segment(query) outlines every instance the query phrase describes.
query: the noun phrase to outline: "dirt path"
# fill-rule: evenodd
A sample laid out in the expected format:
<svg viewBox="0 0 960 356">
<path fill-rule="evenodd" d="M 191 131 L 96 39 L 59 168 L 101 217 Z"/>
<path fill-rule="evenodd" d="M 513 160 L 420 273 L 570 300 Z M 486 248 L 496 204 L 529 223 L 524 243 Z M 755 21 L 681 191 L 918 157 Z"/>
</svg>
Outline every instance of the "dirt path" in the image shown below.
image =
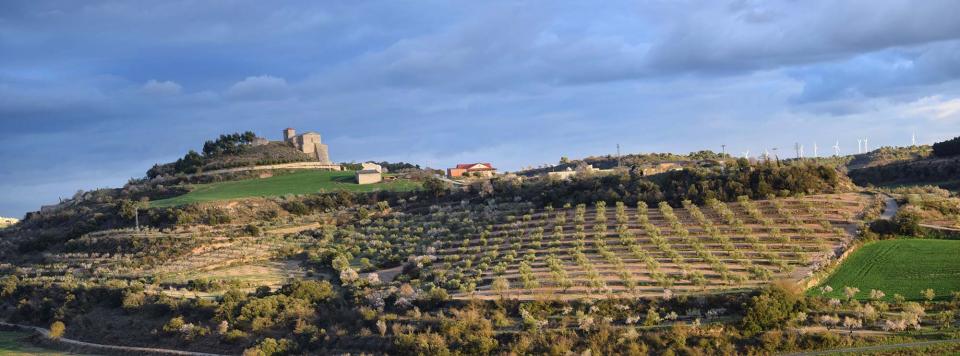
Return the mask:
<svg viewBox="0 0 960 356">
<path fill-rule="evenodd" d="M 0 322 L 0 326 L 10 327 L 35 331 L 47 338 L 63 344 L 103 350 L 117 351 L 126 353 L 135 354 L 168 355 L 201 356 L 224 356 L 226 355 L 208 353 L 194 352 L 178 350 L 157 348 L 135 347 L 114 345 L 100 344 L 87 342 L 65 338 L 54 339 L 50 337 L 50 330 L 40 327 L 2 322 Z"/>
<path fill-rule="evenodd" d="M 960 342 L 960 339 L 952 339 L 948 340 L 941 340 L 906 343 L 883 345 L 870 346 L 850 348 L 826 350 L 785 354 L 782 356 L 805 356 L 828 355 L 843 353 L 857 353 L 881 351 L 905 348 L 913 348 Z"/>
<path fill-rule="evenodd" d="M 880 219 L 887 220 L 891 220 L 895 216 L 898 211 L 899 207 L 895 199 L 889 196 L 885 196 L 885 200 L 886 204 L 884 210 L 884 211 L 880 217 Z M 943 231 L 954 232 L 960 232 L 960 229 L 955 228 L 936 225 L 926 224 L 919 224 L 919 226 L 930 229 Z"/>
<path fill-rule="evenodd" d="M 280 235 L 298 233 L 306 230 L 315 229 L 322 227 L 322 223 L 315 222 L 314 223 L 303 225 L 281 228 L 269 230 L 266 231 L 267 234 Z"/>
<path fill-rule="evenodd" d="M 883 196 L 886 204 L 883 212 L 880 217 L 880 219 L 887 220 L 891 220 L 896 214 L 899 208 L 897 203 L 895 199 L 888 195 Z"/>
</svg>

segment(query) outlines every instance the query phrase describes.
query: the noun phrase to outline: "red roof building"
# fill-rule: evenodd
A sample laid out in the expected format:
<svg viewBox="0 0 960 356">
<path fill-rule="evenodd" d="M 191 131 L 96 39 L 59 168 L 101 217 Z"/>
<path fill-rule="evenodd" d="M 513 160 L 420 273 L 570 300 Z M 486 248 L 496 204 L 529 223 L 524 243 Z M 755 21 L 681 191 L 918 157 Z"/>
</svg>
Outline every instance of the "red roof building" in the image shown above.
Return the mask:
<svg viewBox="0 0 960 356">
<path fill-rule="evenodd" d="M 454 168 L 448 168 L 447 173 L 448 177 L 453 178 L 468 176 L 489 177 L 496 174 L 496 168 L 493 167 L 491 163 L 471 163 L 469 164 L 459 164 Z"/>
</svg>

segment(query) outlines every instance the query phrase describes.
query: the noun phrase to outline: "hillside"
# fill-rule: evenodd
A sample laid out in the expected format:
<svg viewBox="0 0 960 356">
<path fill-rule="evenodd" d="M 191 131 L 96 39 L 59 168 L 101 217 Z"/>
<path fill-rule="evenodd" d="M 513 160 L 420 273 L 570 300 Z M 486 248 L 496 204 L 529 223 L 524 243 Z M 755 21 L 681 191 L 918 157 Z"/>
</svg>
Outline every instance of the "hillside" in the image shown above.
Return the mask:
<svg viewBox="0 0 960 356">
<path fill-rule="evenodd" d="M 520 170 L 517 174 L 528 176 L 534 176 L 550 172 L 563 171 L 568 169 L 575 170 L 582 165 L 590 165 L 597 169 L 612 169 L 620 165 L 624 167 L 643 167 L 653 165 L 660 163 L 671 162 L 694 166 L 698 161 L 712 160 L 716 161 L 729 160 L 734 160 L 730 155 L 715 153 L 711 151 L 701 151 L 688 154 L 660 153 L 628 154 L 618 157 L 611 155 L 586 157 L 586 158 L 569 160 L 564 156 L 557 165 L 553 165 L 546 167 L 531 168 Z"/>
<path fill-rule="evenodd" d="M 283 142 L 271 142 L 265 145 L 256 146 L 250 145 L 244 145 L 236 152 L 223 154 L 196 156 L 188 154 L 185 158 L 177 162 L 156 165 L 147 172 L 147 177 L 151 178 L 181 174 L 189 174 L 231 168 L 299 162 L 306 162 L 316 160 L 311 156 L 306 154 Z M 190 164 L 183 163 L 189 160 L 196 161 Z"/>
<path fill-rule="evenodd" d="M 403 178 L 389 180 L 374 184 L 358 185 L 355 180 L 353 171 L 322 171 L 310 170 L 274 175 L 263 178 L 256 178 L 214 183 L 190 185 L 185 187 L 190 191 L 183 195 L 152 202 L 151 207 L 167 207 L 192 203 L 255 197 L 274 197 L 292 194 L 311 194 L 321 192 L 347 191 L 352 192 L 395 191 L 407 191 L 419 188 L 419 183 Z"/>
<path fill-rule="evenodd" d="M 918 146 L 896 147 L 885 146 L 867 153 L 849 156 L 851 158 L 846 165 L 848 170 L 854 170 L 881 166 L 896 163 L 920 160 L 932 157 L 933 151 L 931 146 L 927 145 L 922 145 Z"/>
<path fill-rule="evenodd" d="M 892 163 L 851 170 L 847 173 L 853 181 L 859 185 L 891 186 L 908 185 L 919 185 L 930 184 L 939 186 L 945 189 L 956 190 L 960 189 L 960 156 L 950 158 L 926 158 Z"/>
<path fill-rule="evenodd" d="M 647 177 L 625 171 L 566 179 L 502 177 L 455 188 L 433 178 L 359 186 L 352 183 L 353 173 L 324 171 L 272 172 L 263 177 L 173 186 L 136 180 L 122 188 L 83 192 L 56 209 L 31 214 L 15 227 L 0 232 L 0 306 L 5 318 L 20 324 L 48 326 L 57 319 L 67 325 L 66 336 L 75 339 L 226 354 L 262 349 L 264 354 L 330 354 L 352 353 L 435 354 L 430 348 L 465 347 L 460 330 L 473 330 L 471 338 L 488 348 L 478 354 L 505 352 L 528 337 L 541 354 L 562 335 L 574 335 L 564 350 L 595 348 L 593 337 L 607 331 L 624 341 L 607 354 L 628 353 L 626 347 L 671 348 L 673 330 L 703 330 L 697 342 L 684 342 L 682 348 L 701 348 L 704 354 L 754 353 L 759 336 L 740 330 L 758 294 L 768 295 L 781 281 L 804 282 L 832 266 L 838 255 L 857 242 L 857 231 L 878 214 L 883 200 L 857 191 L 839 170 L 810 162 L 752 163 L 740 159 L 720 167 L 697 167 Z M 793 312 L 823 313 L 825 302 L 814 296 Z M 821 336 L 800 336 L 813 346 Z"/>
</svg>

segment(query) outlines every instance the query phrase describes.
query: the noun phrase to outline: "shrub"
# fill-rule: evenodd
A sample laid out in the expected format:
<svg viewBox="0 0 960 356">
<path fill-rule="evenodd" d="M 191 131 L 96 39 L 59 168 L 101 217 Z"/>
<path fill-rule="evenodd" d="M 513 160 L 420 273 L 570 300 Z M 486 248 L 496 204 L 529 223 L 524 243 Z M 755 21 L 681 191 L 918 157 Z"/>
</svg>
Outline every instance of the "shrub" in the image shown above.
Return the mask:
<svg viewBox="0 0 960 356">
<path fill-rule="evenodd" d="M 58 339 L 62 337 L 64 335 L 65 331 L 65 324 L 61 321 L 56 321 L 50 325 L 50 337 L 54 339 Z"/>
<path fill-rule="evenodd" d="M 258 226 L 254 224 L 249 224 L 244 227 L 244 232 L 251 236 L 260 237 L 263 233 L 262 229 Z"/>
<path fill-rule="evenodd" d="M 244 351 L 243 356 L 264 356 L 285 355 L 294 351 L 297 346 L 294 341 L 287 339 L 282 339 L 278 340 L 271 338 L 266 338 L 255 346 Z"/>
<path fill-rule="evenodd" d="M 757 334 L 766 330 L 777 329 L 785 325 L 790 319 L 801 295 L 787 284 L 775 283 L 758 296 L 753 297 L 749 303 L 745 316 L 742 321 L 742 329 L 745 335 L 752 336 Z"/>
</svg>

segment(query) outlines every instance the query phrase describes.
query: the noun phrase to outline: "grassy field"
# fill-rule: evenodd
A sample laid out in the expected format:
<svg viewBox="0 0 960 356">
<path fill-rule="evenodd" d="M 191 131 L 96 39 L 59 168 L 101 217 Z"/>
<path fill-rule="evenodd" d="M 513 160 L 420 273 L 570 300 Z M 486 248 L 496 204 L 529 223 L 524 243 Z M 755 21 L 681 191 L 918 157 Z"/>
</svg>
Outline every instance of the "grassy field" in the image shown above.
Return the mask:
<svg viewBox="0 0 960 356">
<path fill-rule="evenodd" d="M 322 191 L 336 191 L 343 190 L 353 192 L 367 192 L 381 190 L 406 191 L 419 188 L 419 184 L 412 181 L 400 179 L 375 184 L 361 185 L 354 183 L 354 171 L 343 171 L 339 172 L 310 170 L 298 172 L 260 179 L 252 179 L 197 185 L 191 186 L 191 192 L 177 197 L 155 201 L 150 204 L 155 207 L 166 207 L 201 202 L 234 199 L 252 197 L 263 197 L 280 196 L 290 194 L 310 194 Z"/>
<path fill-rule="evenodd" d="M 73 356 L 78 354 L 41 348 L 33 345 L 23 339 L 30 335 L 22 332 L 0 331 L 0 355 L 5 356 L 23 356 L 30 355 L 53 356 Z"/>
<path fill-rule="evenodd" d="M 848 286 L 861 289 L 856 297 L 863 300 L 868 299 L 871 288 L 885 292 L 887 300 L 892 300 L 894 294 L 900 294 L 910 300 L 922 300 L 920 290 L 931 288 L 935 290 L 939 299 L 949 297 L 952 291 L 960 291 L 960 261 L 957 257 L 960 253 L 960 241 L 948 240 L 903 239 L 879 241 L 867 244 L 856 251 L 821 285 L 830 285 L 834 289 L 829 295 L 839 298 L 843 298 L 843 287 Z M 818 288 L 813 288 L 810 293 L 819 294 Z"/>
</svg>

